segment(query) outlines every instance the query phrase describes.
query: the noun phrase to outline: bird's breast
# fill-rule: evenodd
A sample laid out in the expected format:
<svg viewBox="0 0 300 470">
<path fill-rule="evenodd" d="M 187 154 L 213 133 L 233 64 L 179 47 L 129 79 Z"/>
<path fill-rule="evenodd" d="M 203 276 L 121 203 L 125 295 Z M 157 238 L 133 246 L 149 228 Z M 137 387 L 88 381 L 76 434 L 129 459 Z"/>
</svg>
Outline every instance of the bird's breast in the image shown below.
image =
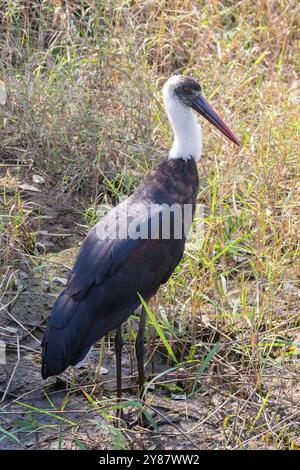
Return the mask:
<svg viewBox="0 0 300 470">
<path fill-rule="evenodd" d="M 199 181 L 197 168 L 194 158 L 186 159 L 165 159 L 152 170 L 140 186 L 137 193 L 144 198 L 144 200 L 154 201 L 158 203 L 177 204 L 190 204 L 195 205 L 199 185 Z"/>
</svg>

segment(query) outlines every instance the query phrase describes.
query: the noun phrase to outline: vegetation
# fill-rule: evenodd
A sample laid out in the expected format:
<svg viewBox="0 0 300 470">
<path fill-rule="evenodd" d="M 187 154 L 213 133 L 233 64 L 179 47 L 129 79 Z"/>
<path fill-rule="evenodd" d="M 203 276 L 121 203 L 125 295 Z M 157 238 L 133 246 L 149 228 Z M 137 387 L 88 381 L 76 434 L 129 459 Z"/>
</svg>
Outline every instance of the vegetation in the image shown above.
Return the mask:
<svg viewBox="0 0 300 470">
<path fill-rule="evenodd" d="M 128 0 L 12 1 L 0 2 L 0 102 L 1 154 L 0 193 L 1 269 L 0 341 L 7 345 L 7 364 L 0 364 L 0 387 L 5 394 L 0 411 L 0 448 L 170 448 L 299 449 L 299 355 L 300 351 L 299 172 L 299 2 L 295 0 L 205 0 L 140 1 Z M 39 374 L 40 341 L 50 309 L 83 238 L 99 216 L 96 208 L 102 203 L 115 203 L 132 192 L 142 176 L 166 154 L 173 136 L 162 104 L 161 89 L 165 80 L 175 72 L 190 75 L 200 80 L 206 96 L 244 144 L 240 151 L 204 121 L 204 153 L 199 168 L 201 180 L 199 203 L 204 209 L 203 229 L 188 246 L 181 265 L 150 305 L 148 321 L 148 400 L 144 407 L 137 400 L 132 377 L 136 317 L 131 317 L 125 329 L 124 386 L 127 390 L 122 404 L 116 404 L 113 347 L 110 339 L 100 341 L 95 355 L 101 365 L 110 365 L 108 376 L 92 372 L 87 376 L 64 374 L 67 392 L 57 391 L 51 378 L 45 386 Z M 116 428 L 116 409 L 120 406 L 137 414 L 157 410 L 169 423 L 150 430 L 128 429 L 122 420 Z M 173 412 L 181 418 L 176 425 L 168 421 Z"/>
</svg>

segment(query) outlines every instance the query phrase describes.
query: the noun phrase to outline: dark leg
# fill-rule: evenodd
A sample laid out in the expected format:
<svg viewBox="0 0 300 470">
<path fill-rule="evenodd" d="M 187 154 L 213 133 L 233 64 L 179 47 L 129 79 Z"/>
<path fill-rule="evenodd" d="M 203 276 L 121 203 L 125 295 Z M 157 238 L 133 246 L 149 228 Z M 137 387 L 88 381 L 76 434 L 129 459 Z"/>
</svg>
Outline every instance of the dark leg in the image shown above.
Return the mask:
<svg viewBox="0 0 300 470">
<path fill-rule="evenodd" d="M 142 307 L 138 332 L 135 345 L 136 349 L 137 364 L 138 370 L 139 395 L 141 399 L 143 397 L 144 389 L 145 376 L 144 365 L 144 336 L 147 314 L 147 313 L 144 307 Z"/>
<path fill-rule="evenodd" d="M 115 343 L 116 362 L 117 384 L 117 396 L 118 402 L 120 402 L 122 394 L 122 350 L 123 344 L 122 331 L 121 326 L 116 330 Z M 121 419 L 122 416 L 122 410 L 120 407 L 118 414 L 118 415 Z"/>
</svg>

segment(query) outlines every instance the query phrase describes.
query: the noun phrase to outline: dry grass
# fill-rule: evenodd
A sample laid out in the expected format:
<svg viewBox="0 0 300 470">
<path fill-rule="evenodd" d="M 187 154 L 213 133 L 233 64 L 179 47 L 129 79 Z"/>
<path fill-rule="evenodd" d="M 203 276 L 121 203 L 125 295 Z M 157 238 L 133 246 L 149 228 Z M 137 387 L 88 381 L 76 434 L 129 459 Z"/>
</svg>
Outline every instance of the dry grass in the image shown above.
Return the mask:
<svg viewBox="0 0 300 470">
<path fill-rule="evenodd" d="M 7 327 L 6 319 L 11 301 L 24 290 L 23 274 L 42 273 L 45 265 L 50 266 L 43 254 L 78 244 L 95 218 L 94 209 L 100 201 L 115 201 L 131 192 L 141 176 L 166 153 L 172 137 L 161 100 L 161 87 L 166 78 L 175 73 L 184 73 L 199 78 L 206 95 L 244 144 L 239 152 L 204 122 L 205 140 L 204 154 L 199 169 L 202 185 L 198 201 L 208 209 L 203 232 L 197 243 L 188 247 L 185 258 L 167 286 L 162 289 L 152 306 L 164 328 L 165 334 L 190 378 L 180 387 L 190 394 L 195 383 L 207 400 L 203 406 L 207 412 L 198 416 L 198 428 L 190 424 L 183 428 L 199 448 L 300 448 L 297 410 L 300 342 L 299 181 L 299 39 L 299 5 L 296 0 L 186 1 L 72 1 L 34 2 L 0 2 L 2 21 L 0 37 L 1 68 L 0 73 L 2 100 L 6 89 L 6 104 L 1 106 L 1 244 L 3 265 L 1 328 Z M 126 431 L 118 432 L 106 427 L 116 446 L 151 446 L 149 435 L 139 441 Z M 14 441 L 4 431 L 19 439 L 18 426 L 6 421 L 3 413 L 1 446 Z M 216 342 L 220 342 L 218 351 L 202 371 L 199 386 L 195 368 Z M 39 194 L 21 190 L 20 183 L 32 184 L 32 174 L 42 175 L 45 181 Z M 78 434 L 87 447 L 98 444 L 77 433 L 65 446 L 78 446 Z M 187 399 L 187 406 L 197 409 L 202 394 L 195 393 Z M 205 426 L 212 416 L 217 418 L 213 432 L 207 432 Z M 69 209 L 75 216 L 67 225 L 62 220 Z M 40 232 L 50 228 L 58 236 L 50 238 Z M 165 388 L 172 389 L 172 377 L 167 378 Z M 89 403 L 102 397 L 91 393 Z M 170 445 L 161 434 L 161 445 Z M 57 427 L 58 442 L 64 442 Z M 26 326 L 26 315 L 19 321 Z M 133 334 L 129 328 L 128 343 Z M 110 422 L 106 413 L 103 422 Z"/>
</svg>

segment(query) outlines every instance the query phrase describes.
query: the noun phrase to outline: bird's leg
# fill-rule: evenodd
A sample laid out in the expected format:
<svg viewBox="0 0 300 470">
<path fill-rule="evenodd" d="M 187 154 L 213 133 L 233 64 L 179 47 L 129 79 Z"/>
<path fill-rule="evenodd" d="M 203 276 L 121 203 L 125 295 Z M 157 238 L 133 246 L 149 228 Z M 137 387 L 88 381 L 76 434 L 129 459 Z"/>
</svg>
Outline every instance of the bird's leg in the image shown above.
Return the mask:
<svg viewBox="0 0 300 470">
<path fill-rule="evenodd" d="M 145 329 L 147 314 L 144 305 L 142 308 L 138 332 L 135 345 L 136 349 L 137 365 L 138 369 L 138 373 L 139 395 L 142 399 L 144 392 L 145 373 L 144 368 L 144 337 Z"/>
<path fill-rule="evenodd" d="M 121 400 L 122 394 L 122 352 L 123 344 L 122 331 L 121 326 L 116 330 L 115 343 L 116 362 L 117 384 L 117 398 L 118 404 Z M 123 413 L 122 412 L 122 408 L 120 408 L 118 412 L 118 418 L 122 418 Z"/>
</svg>

